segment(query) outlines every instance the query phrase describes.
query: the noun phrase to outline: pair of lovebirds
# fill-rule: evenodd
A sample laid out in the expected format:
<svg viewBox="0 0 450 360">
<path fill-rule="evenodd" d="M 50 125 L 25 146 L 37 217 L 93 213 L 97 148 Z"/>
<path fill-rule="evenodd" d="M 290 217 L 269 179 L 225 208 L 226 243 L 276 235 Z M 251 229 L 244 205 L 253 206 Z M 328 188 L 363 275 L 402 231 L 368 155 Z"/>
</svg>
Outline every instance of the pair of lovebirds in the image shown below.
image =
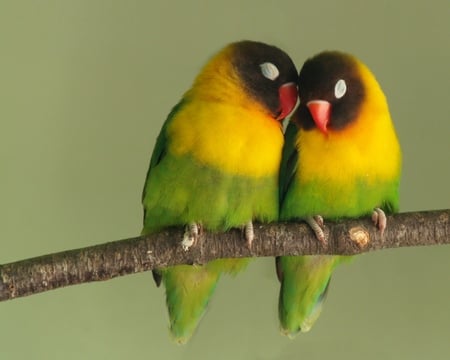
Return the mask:
<svg viewBox="0 0 450 360">
<path fill-rule="evenodd" d="M 223 231 L 235 227 L 244 227 L 246 239 L 250 246 L 254 235 L 252 221 L 267 222 L 303 219 L 310 225 L 319 241 L 326 241 L 323 230 L 323 219 L 332 220 L 370 215 L 381 232 L 386 228 L 386 212 L 395 212 L 398 208 L 398 191 L 401 163 L 401 153 L 384 94 L 370 70 L 353 56 L 339 52 L 323 52 L 307 60 L 298 75 L 294 64 L 288 55 L 277 47 L 254 41 L 241 41 L 226 46 L 206 64 L 179 103 L 172 109 L 159 135 L 152 155 L 143 193 L 144 217 L 143 234 L 155 232 L 169 226 L 186 226 L 186 231 L 180 245 L 188 249 L 203 231 Z M 279 318 L 282 332 L 290 337 L 309 330 L 320 313 L 333 269 L 347 257 L 345 256 L 284 256 L 276 259 L 276 269 L 281 285 L 279 300 Z M 179 343 L 187 342 L 197 327 L 220 277 L 223 273 L 234 274 L 245 268 L 250 259 L 219 259 L 200 266 L 180 265 L 154 271 L 155 282 L 164 284 L 172 337 Z M 300 102 L 283 136 L 282 121 L 295 107 L 299 96 Z"/>
</svg>

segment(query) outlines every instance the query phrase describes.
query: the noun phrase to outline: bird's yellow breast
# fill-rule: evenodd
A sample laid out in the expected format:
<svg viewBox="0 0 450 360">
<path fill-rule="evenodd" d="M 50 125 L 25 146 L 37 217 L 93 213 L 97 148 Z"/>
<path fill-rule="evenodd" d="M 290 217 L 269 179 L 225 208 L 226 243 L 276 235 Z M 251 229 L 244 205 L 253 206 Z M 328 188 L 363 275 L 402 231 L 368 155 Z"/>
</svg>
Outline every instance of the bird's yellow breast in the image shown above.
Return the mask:
<svg viewBox="0 0 450 360">
<path fill-rule="evenodd" d="M 197 101 L 188 102 L 172 121 L 168 129 L 168 135 L 170 139 L 169 150 L 176 155 L 189 155 L 205 165 L 212 166 L 231 174 L 255 177 L 259 177 L 276 174 L 279 169 L 283 140 L 283 136 L 280 123 L 258 108 L 236 106 L 228 102 Z"/>
</svg>

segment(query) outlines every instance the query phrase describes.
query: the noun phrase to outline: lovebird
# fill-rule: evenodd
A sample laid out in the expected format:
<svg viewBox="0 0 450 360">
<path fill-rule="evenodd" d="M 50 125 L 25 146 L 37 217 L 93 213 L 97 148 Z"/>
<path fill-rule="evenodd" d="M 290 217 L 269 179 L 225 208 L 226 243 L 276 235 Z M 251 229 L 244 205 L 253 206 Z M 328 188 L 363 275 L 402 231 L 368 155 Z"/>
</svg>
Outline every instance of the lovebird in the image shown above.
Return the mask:
<svg viewBox="0 0 450 360">
<path fill-rule="evenodd" d="M 185 226 L 186 230 L 180 244 L 187 252 L 203 231 L 221 232 L 234 227 L 245 228 L 245 237 L 250 247 L 254 235 L 252 221 L 268 222 L 277 220 L 279 213 L 279 170 L 283 141 L 282 120 L 293 110 L 298 100 L 297 82 L 297 71 L 290 57 L 279 48 L 255 41 L 239 41 L 226 46 L 208 61 L 194 81 L 192 86 L 171 111 L 160 132 L 152 155 L 143 193 L 144 221 L 143 234 L 155 232 L 170 226 Z M 184 344 L 190 339 L 198 324 L 222 273 L 236 274 L 247 265 L 249 259 L 220 259 L 203 265 L 182 265 L 158 269 L 152 273 L 157 285 L 164 283 L 172 337 L 177 343 Z"/>
<path fill-rule="evenodd" d="M 293 115 L 286 131 L 280 175 L 280 219 L 284 221 L 303 219 L 310 225 L 319 241 L 327 242 L 322 228 L 324 219 L 333 221 L 346 218 L 356 218 L 370 215 L 381 233 L 386 229 L 386 213 L 398 212 L 398 191 L 401 168 L 401 151 L 389 110 L 386 98 L 378 82 L 368 67 L 352 55 L 336 51 L 325 51 L 307 60 L 300 71 L 298 83 L 300 103 Z M 332 273 L 336 266 L 351 257 L 349 256 L 283 256 L 276 259 L 277 274 L 281 284 L 278 309 L 281 332 L 291 338 L 300 332 L 308 332 L 319 316 L 326 296 Z"/>
</svg>

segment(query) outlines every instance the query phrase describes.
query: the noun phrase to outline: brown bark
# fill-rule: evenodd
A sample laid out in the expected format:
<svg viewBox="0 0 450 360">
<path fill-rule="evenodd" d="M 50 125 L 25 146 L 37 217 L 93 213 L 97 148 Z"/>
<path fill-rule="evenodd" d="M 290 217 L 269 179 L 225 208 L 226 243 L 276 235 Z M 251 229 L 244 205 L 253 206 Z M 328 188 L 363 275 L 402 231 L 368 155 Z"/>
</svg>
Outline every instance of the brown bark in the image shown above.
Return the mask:
<svg viewBox="0 0 450 360">
<path fill-rule="evenodd" d="M 202 264 L 217 258 L 234 257 L 276 256 L 283 255 L 337 254 L 348 255 L 389 248 L 450 244 L 449 220 L 450 216 L 450 209 L 444 210 L 396 214 L 388 217 L 388 227 L 382 237 L 370 219 L 347 220 L 335 223 L 326 222 L 326 232 L 328 236 L 328 244 L 324 246 L 316 240 L 311 230 L 303 223 L 288 223 L 254 224 L 255 237 L 251 250 L 247 248 L 242 231 L 235 229 L 225 233 L 203 233 L 197 243 L 186 252 L 180 245 L 184 229 L 169 229 L 159 233 L 46 255 L 3 265 L 0 265 L 0 301 L 12 299 L 71 285 L 95 281 L 106 280 L 119 276 L 150 270 L 155 268 L 178 264 Z"/>
</svg>

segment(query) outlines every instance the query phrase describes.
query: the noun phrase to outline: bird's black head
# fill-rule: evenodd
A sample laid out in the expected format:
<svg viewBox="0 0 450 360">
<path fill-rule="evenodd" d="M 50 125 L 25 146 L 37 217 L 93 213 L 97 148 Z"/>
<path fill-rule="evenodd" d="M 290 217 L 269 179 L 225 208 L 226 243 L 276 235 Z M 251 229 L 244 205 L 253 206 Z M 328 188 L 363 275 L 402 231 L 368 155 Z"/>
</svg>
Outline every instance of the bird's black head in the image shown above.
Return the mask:
<svg viewBox="0 0 450 360">
<path fill-rule="evenodd" d="M 233 49 L 232 63 L 235 70 L 248 94 L 270 111 L 274 118 L 281 119 L 287 116 L 293 109 L 297 101 L 297 71 L 293 62 L 287 54 L 279 48 L 259 42 L 251 41 L 240 41 L 232 45 Z"/>
<path fill-rule="evenodd" d="M 321 53 L 306 61 L 299 74 L 299 89 L 300 105 L 292 119 L 303 129 L 308 130 L 317 127 L 323 132 L 330 130 L 339 131 L 356 120 L 365 96 L 365 88 L 359 73 L 357 60 L 351 56 L 341 52 L 333 51 L 329 51 Z"/>
</svg>

